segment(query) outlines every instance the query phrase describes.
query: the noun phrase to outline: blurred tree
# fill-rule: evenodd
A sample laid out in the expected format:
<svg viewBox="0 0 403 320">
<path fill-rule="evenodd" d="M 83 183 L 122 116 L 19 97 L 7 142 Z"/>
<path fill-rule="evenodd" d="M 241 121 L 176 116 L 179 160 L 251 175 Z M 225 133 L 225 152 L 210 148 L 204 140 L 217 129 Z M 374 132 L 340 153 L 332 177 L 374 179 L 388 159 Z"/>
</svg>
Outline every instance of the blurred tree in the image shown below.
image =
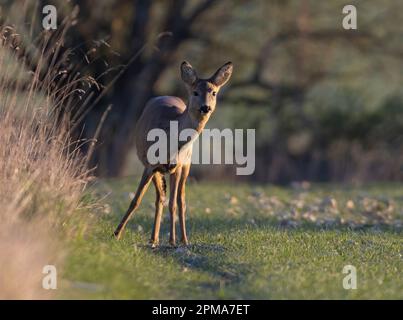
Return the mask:
<svg viewBox="0 0 403 320">
<path fill-rule="evenodd" d="M 101 145 L 97 150 L 94 162 L 100 165 L 98 169 L 101 174 L 114 175 L 119 175 L 124 167 L 127 156 L 133 144 L 133 132 L 136 122 L 147 100 L 154 94 L 155 86 L 167 67 L 171 63 L 180 45 L 187 40 L 197 37 L 191 30 L 192 25 L 204 14 L 214 7 L 216 1 L 204 0 L 194 3 L 182 0 L 160 1 L 137 0 L 103 1 L 77 1 L 80 7 L 80 18 L 82 22 L 77 27 L 81 38 L 75 35 L 70 39 L 81 44 L 82 50 L 87 54 L 92 52 L 92 48 L 94 37 L 102 37 L 101 46 L 110 42 L 119 50 L 119 56 L 111 56 L 107 64 L 116 65 L 123 65 L 118 71 L 119 78 L 114 78 L 113 74 L 102 79 L 98 78 L 106 87 L 113 81 L 113 85 L 105 100 L 107 104 L 111 103 L 114 107 L 111 116 L 107 118 L 99 138 Z M 106 103 L 94 105 L 94 109 L 88 111 L 82 119 L 85 126 L 84 136 L 91 137 L 98 123 Z M 91 64 L 90 71 L 98 75 L 104 75 L 105 65 L 96 55 L 93 60 L 88 59 Z M 102 13 L 107 12 L 107 16 L 98 15 L 96 6 L 103 6 Z"/>
</svg>

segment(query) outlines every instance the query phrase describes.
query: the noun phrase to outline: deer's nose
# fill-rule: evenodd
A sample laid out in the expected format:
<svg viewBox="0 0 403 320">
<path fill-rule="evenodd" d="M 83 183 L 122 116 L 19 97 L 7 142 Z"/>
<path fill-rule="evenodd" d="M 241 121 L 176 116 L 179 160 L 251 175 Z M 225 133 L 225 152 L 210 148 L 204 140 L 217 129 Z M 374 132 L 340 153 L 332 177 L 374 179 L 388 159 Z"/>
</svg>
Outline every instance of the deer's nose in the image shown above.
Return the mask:
<svg viewBox="0 0 403 320">
<path fill-rule="evenodd" d="M 206 105 L 202 105 L 204 106 L 201 106 L 199 110 L 200 110 L 200 113 L 207 113 L 211 111 L 211 107 Z"/>
</svg>

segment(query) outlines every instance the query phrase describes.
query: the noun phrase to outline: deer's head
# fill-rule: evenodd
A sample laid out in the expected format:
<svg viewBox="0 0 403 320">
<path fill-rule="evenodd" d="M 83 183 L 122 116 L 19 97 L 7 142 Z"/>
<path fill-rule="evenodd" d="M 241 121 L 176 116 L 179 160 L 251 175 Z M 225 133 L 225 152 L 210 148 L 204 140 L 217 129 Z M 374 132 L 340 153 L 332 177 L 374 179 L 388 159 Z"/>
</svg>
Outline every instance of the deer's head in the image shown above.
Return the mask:
<svg viewBox="0 0 403 320">
<path fill-rule="evenodd" d="M 217 95 L 221 87 L 228 81 L 231 76 L 233 68 L 233 64 L 229 61 L 221 67 L 208 79 L 201 79 L 198 77 L 196 72 L 188 62 L 184 61 L 181 65 L 181 76 L 186 85 L 189 95 L 189 101 L 188 108 L 191 117 L 197 121 L 207 120 L 214 111 L 215 110 Z"/>
</svg>

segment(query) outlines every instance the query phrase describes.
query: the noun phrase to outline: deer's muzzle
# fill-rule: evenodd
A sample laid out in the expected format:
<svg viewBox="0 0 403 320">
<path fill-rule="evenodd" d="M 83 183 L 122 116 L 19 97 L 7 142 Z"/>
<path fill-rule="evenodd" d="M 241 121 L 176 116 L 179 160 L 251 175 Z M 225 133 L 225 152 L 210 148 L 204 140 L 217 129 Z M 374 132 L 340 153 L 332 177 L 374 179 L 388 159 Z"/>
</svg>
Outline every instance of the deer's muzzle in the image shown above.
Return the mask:
<svg viewBox="0 0 403 320">
<path fill-rule="evenodd" d="M 206 105 L 202 105 L 204 106 L 201 106 L 199 110 L 201 112 L 199 113 L 205 114 L 210 112 L 211 111 L 211 107 Z"/>
</svg>

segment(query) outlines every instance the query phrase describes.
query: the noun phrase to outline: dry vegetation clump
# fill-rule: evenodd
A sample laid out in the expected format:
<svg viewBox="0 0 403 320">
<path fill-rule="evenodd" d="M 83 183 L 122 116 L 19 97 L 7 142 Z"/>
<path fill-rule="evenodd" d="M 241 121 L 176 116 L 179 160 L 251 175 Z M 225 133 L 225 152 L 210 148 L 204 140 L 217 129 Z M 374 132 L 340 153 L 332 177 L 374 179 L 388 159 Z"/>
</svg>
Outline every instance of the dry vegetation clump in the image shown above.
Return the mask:
<svg viewBox="0 0 403 320">
<path fill-rule="evenodd" d="M 62 41 L 53 40 L 53 48 L 50 37 L 44 33 L 42 44 L 32 43 L 23 49 L 24 38 L 13 27 L 3 26 L 0 31 L 0 201 L 0 299 L 27 299 L 52 297 L 50 291 L 42 289 L 43 269 L 44 265 L 55 265 L 59 274 L 62 267 L 63 254 L 61 236 L 68 237 L 79 228 L 72 223 L 75 213 L 81 205 L 81 199 L 88 175 L 82 158 L 78 150 L 78 144 L 72 141 L 69 131 L 67 104 L 72 103 L 74 94 L 81 93 L 77 86 L 81 82 L 76 78 L 69 78 L 69 70 L 61 70 L 66 62 L 55 58 L 55 54 L 59 54 Z"/>
</svg>

